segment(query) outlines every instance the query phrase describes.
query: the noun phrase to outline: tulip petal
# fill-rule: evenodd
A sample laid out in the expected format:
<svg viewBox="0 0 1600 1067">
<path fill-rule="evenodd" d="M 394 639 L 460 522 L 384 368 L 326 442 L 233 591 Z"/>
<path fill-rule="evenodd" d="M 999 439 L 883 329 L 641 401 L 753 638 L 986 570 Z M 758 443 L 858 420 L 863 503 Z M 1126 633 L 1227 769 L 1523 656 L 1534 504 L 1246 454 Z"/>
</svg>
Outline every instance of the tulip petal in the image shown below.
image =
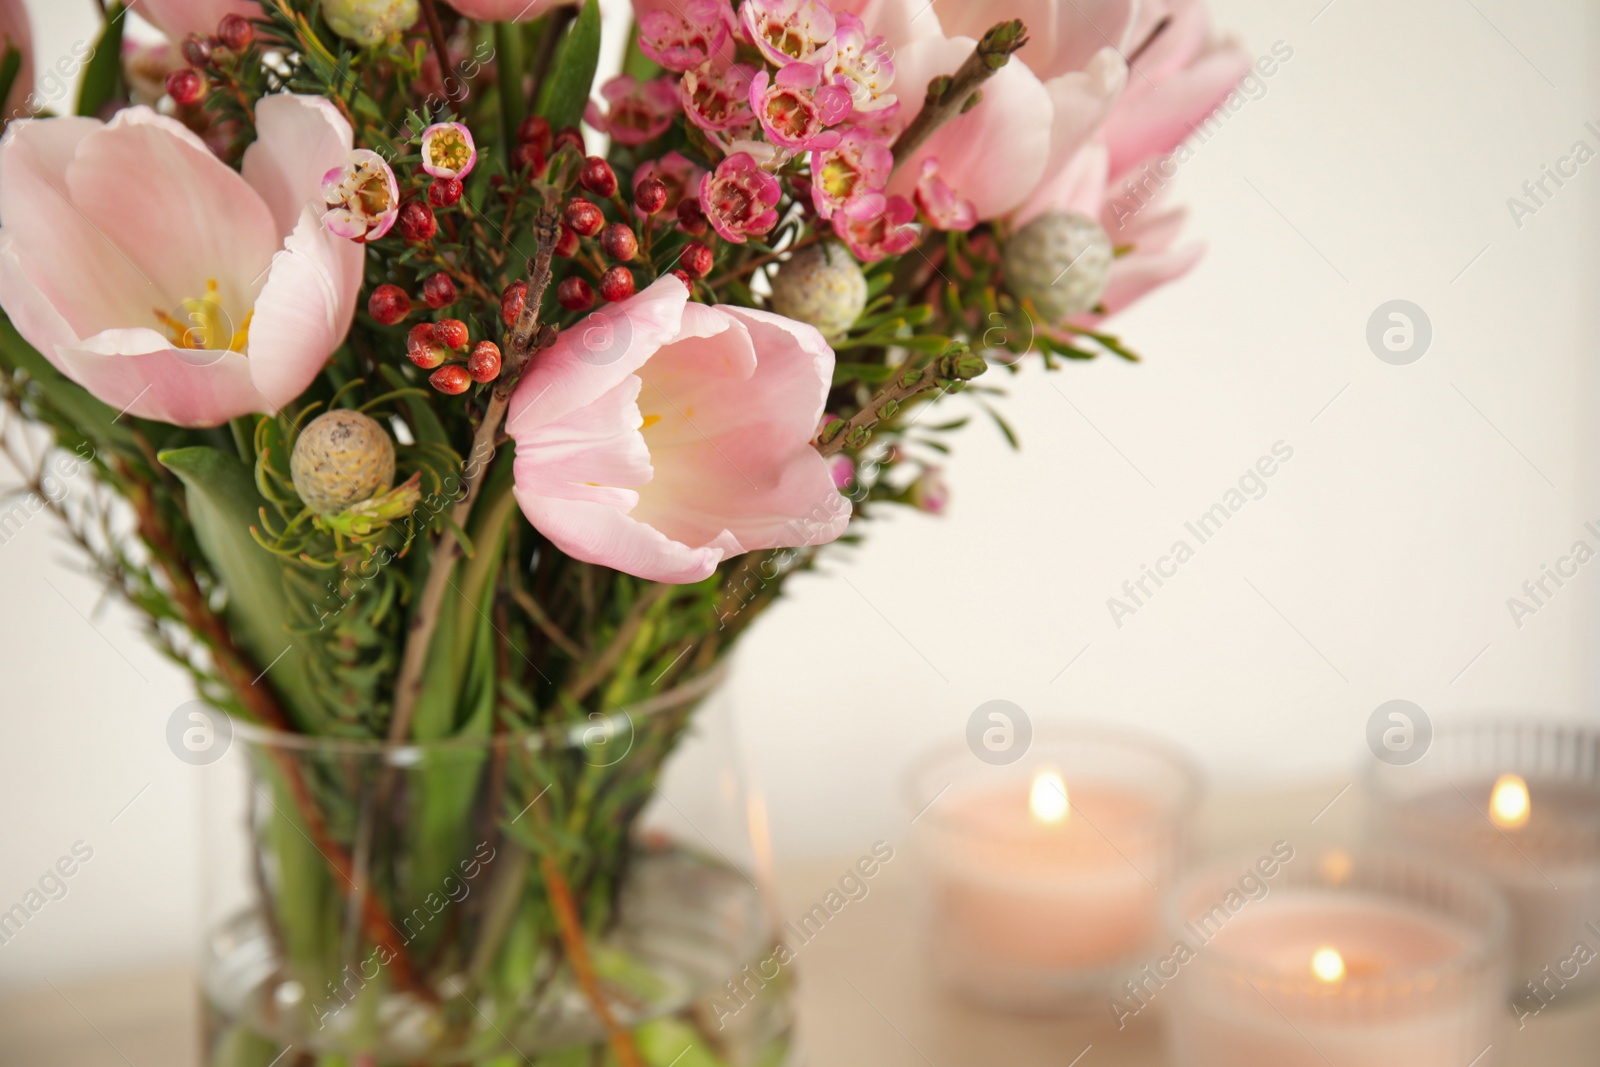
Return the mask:
<svg viewBox="0 0 1600 1067">
<path fill-rule="evenodd" d="M 713 573 L 722 559 L 745 551 L 738 541 L 725 532 L 712 542 L 696 548 L 686 545 L 610 506 L 593 502 L 543 498 L 529 503 L 519 491 L 517 500 L 535 527 L 570 557 L 620 570 L 648 580 L 681 584 L 702 581 Z"/>
<path fill-rule="evenodd" d="M 84 138 L 66 172 L 67 188 L 75 206 L 165 292 L 167 302 L 148 311 L 142 320 L 154 323 L 154 311 L 172 311 L 184 299 L 204 297 L 210 279 L 219 283 L 219 300 L 226 313 L 240 319 L 253 306 L 267 267 L 282 242 L 267 206 L 242 177 L 215 157 L 197 137 L 179 123 L 143 106 L 122 110 L 105 127 Z"/>
<path fill-rule="evenodd" d="M 10 125 L 0 147 L 0 219 L 32 286 L 36 286 L 72 331 L 74 340 L 117 324 L 151 321 L 151 308 L 170 305 L 166 294 L 101 230 L 94 225 L 71 201 L 66 176 L 75 151 L 103 125 L 91 118 L 65 117 L 45 120 L 20 120 Z M 19 323 L 25 337 L 47 355 L 60 338 L 34 337 Z"/>
<path fill-rule="evenodd" d="M 263 98 L 256 107 L 257 140 L 245 151 L 241 167 L 243 177 L 268 205 L 276 222 L 280 238 L 290 235 L 299 223 L 302 209 L 310 202 L 321 208 L 321 180 L 326 172 L 346 162 L 354 141 L 349 123 L 328 99 L 291 94 L 279 94 Z"/>
<path fill-rule="evenodd" d="M 228 411 L 237 414 L 264 410 L 264 402 L 252 382 L 249 362 L 242 354 L 230 351 L 175 349 L 170 340 L 154 329 L 142 328 L 105 330 L 77 344 L 58 348 L 56 363 L 62 370 L 107 404 L 136 416 L 190 427 L 215 426 L 221 421 L 215 412 Z"/>
<path fill-rule="evenodd" d="M 1239 48 L 1226 45 L 1125 104 L 1105 127 L 1104 135 L 1111 151 L 1111 173 L 1114 179 L 1144 160 L 1166 155 L 1191 136 L 1229 95 L 1251 68 L 1249 59 Z"/>
<path fill-rule="evenodd" d="M 294 399 L 316 378 L 329 354 L 339 346 L 348 331 L 361 283 L 362 247 L 329 234 L 320 224 L 317 211 L 308 205 L 302 211 L 299 224 L 273 259 L 252 317 L 247 350 L 252 377 L 269 410 L 276 411 Z"/>
<path fill-rule="evenodd" d="M 922 158 L 937 157 L 942 177 L 957 195 L 972 202 L 982 220 L 1002 216 L 1021 203 L 1040 181 L 1050 152 L 1051 127 L 1039 118 L 1051 114 L 1052 100 L 1040 80 L 1022 63 L 1008 63 L 984 84 L 980 104 L 943 125 L 908 159 L 900 163 L 887 191 L 909 197 L 913 194 Z M 933 77 L 955 73 L 977 44 L 969 37 L 918 40 L 898 51 L 895 60 L 897 96 L 907 107 L 900 113 L 907 124 L 921 110 L 927 84 Z"/>
</svg>

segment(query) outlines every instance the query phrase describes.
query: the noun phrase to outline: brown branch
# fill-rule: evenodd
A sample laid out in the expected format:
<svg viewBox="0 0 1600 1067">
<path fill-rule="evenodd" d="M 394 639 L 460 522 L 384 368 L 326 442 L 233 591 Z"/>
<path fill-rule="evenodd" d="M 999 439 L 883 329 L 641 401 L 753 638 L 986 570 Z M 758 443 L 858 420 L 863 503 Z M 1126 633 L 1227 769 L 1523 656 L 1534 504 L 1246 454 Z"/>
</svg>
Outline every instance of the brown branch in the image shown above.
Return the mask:
<svg viewBox="0 0 1600 1067">
<path fill-rule="evenodd" d="M 988 368 L 984 358 L 971 352 L 965 344 L 955 344 L 925 367 L 900 370 L 867 404 L 848 419 L 832 422 L 819 434 L 814 444 L 825 458 L 847 448 L 860 448 L 866 444 L 878 423 L 894 417 L 905 403 L 919 394 L 937 388 L 944 390 L 981 375 Z"/>
<path fill-rule="evenodd" d="M 421 5 L 430 38 L 437 57 L 441 85 L 445 84 L 450 77 L 451 65 L 446 39 L 434 0 L 421 0 Z"/>
<path fill-rule="evenodd" d="M 554 622 L 528 591 L 519 584 L 513 584 L 510 591 L 513 599 L 539 628 L 548 639 L 570 657 L 575 660 L 582 660 L 584 651 L 563 631 Z"/>
<path fill-rule="evenodd" d="M 387 737 L 394 742 L 404 741 L 409 735 L 431 642 L 454 565 L 463 553 L 456 529 L 464 529 L 487 472 L 512 393 L 536 349 L 539 336 L 540 305 L 551 280 L 551 262 L 558 233 L 559 218 L 554 209 L 545 208 L 534 221 L 537 252 L 529 267 L 528 289 L 521 314 L 504 339 L 505 362 L 475 434 L 472 447 L 464 466 L 465 490 L 450 511 L 450 523 L 443 532 L 413 614 L 395 690 L 393 715 Z"/>
<path fill-rule="evenodd" d="M 582 990 L 605 1028 L 612 1051 L 620 1067 L 641 1067 L 642 1063 L 630 1033 L 620 1025 L 613 1014 L 590 961 L 579 915 L 573 900 L 571 889 L 551 854 L 547 853 L 540 858 L 540 868 L 558 924 L 564 948 Z"/>
<path fill-rule="evenodd" d="M 607 647 L 589 663 L 577 680 L 569 688 L 567 699 L 576 704 L 589 694 L 599 683 L 631 644 L 649 613 L 673 587 L 665 583 L 654 583 L 652 588 L 637 597 Z"/>
<path fill-rule="evenodd" d="M 975 95 L 983 84 L 1009 61 L 1010 56 L 1028 42 L 1026 27 L 1019 19 L 992 26 L 954 75 L 938 77 L 929 83 L 923 108 L 899 136 L 892 147 L 895 165 L 902 164 L 939 128 L 975 103 Z"/>
</svg>

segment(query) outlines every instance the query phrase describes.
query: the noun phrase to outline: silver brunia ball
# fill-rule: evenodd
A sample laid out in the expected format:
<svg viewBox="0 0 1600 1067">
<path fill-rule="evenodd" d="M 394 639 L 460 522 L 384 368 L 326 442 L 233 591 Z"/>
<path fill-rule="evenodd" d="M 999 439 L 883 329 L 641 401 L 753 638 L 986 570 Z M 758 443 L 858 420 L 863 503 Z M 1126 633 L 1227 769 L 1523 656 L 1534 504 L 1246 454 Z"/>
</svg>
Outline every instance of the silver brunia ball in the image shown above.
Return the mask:
<svg viewBox="0 0 1600 1067">
<path fill-rule="evenodd" d="M 813 325 L 827 338 L 834 338 L 848 330 L 865 308 L 867 300 L 867 282 L 860 267 L 845 246 L 829 241 L 802 249 L 781 265 L 772 282 L 772 309 L 780 315 Z"/>
<path fill-rule="evenodd" d="M 290 466 L 293 484 L 304 503 L 320 516 L 338 513 L 391 487 L 396 469 L 394 444 L 379 422 L 357 410 L 332 410 L 317 417 L 301 431 L 292 450 Z"/>
<path fill-rule="evenodd" d="M 1014 235 L 1004 248 L 1003 261 L 1006 285 L 1015 296 L 1031 298 L 1036 308 L 1052 324 L 1093 309 L 1103 296 L 1114 257 L 1113 246 L 1102 228 L 1090 217 L 1073 212 L 1050 212 L 1031 221 Z"/>
</svg>

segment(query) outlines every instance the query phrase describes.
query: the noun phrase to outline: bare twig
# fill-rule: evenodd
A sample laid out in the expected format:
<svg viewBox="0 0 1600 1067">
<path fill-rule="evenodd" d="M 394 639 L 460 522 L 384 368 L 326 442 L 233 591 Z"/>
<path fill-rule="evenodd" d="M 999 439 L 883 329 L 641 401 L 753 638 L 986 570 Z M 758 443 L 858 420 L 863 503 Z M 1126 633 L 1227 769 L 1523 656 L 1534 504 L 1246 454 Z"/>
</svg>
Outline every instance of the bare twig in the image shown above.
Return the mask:
<svg viewBox="0 0 1600 1067">
<path fill-rule="evenodd" d="M 649 613 L 673 587 L 664 583 L 654 583 L 651 588 L 637 597 L 607 647 L 586 666 L 583 672 L 568 690 L 567 698 L 574 703 L 582 700 L 601 681 L 631 644 Z"/>
<path fill-rule="evenodd" d="M 937 388 L 946 389 L 980 375 L 987 369 L 986 361 L 962 344 L 955 344 L 926 366 L 900 371 L 860 410 L 848 419 L 833 422 L 823 429 L 814 443 L 824 457 L 830 456 L 847 447 L 858 448 L 866 444 L 878 422 L 894 417 L 906 402 L 921 393 Z"/>
<path fill-rule="evenodd" d="M 446 39 L 434 0 L 421 0 L 421 5 L 428 31 L 437 59 L 441 84 L 445 84 L 450 76 L 451 64 Z"/>
<path fill-rule="evenodd" d="M 616 1020 L 593 968 L 582 929 L 581 920 L 573 899 L 571 889 L 551 854 L 547 852 L 540 858 L 540 868 L 559 927 L 564 949 L 576 975 L 579 985 L 607 1032 L 612 1052 L 621 1067 L 641 1067 L 642 1061 L 629 1032 Z"/>
<path fill-rule="evenodd" d="M 558 215 L 553 208 L 545 208 L 534 221 L 537 251 L 530 265 L 527 294 L 522 311 L 504 339 L 505 361 L 501 376 L 493 388 L 464 467 L 465 488 L 452 508 L 449 523 L 442 534 L 413 614 L 395 691 L 393 716 L 388 735 L 394 743 L 408 738 L 431 642 L 454 565 L 463 552 L 455 529 L 464 529 L 495 452 L 496 443 L 509 406 L 510 397 L 538 345 L 540 305 L 551 280 L 551 262 L 558 233 Z"/>
<path fill-rule="evenodd" d="M 991 27 L 955 74 L 936 78 L 929 84 L 923 108 L 892 145 L 896 165 L 902 164 L 940 127 L 971 106 L 982 84 L 1007 63 L 1011 55 L 1028 42 L 1026 27 L 1020 20 L 1010 20 Z"/>
</svg>

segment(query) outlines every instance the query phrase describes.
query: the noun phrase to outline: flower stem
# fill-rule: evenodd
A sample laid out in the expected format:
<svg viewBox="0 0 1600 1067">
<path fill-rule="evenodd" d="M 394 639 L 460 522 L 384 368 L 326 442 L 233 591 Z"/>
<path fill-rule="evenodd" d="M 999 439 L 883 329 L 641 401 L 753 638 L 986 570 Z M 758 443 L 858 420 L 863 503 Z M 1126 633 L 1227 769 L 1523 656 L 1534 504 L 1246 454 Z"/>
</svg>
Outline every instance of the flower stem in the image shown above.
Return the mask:
<svg viewBox="0 0 1600 1067">
<path fill-rule="evenodd" d="M 450 522 L 442 533 L 412 618 L 394 694 L 394 709 L 388 733 L 390 742 L 404 741 L 409 735 L 431 641 L 454 566 L 463 551 L 455 530 L 465 529 L 474 503 L 489 468 L 512 393 L 538 345 L 540 306 L 551 281 L 551 262 L 558 234 L 558 213 L 546 207 L 535 220 L 536 252 L 529 266 L 528 289 L 521 314 L 506 335 L 503 347 L 505 358 L 502 374 L 492 389 L 463 470 L 465 485 L 450 514 Z"/>
<path fill-rule="evenodd" d="M 878 424 L 894 417 L 908 401 L 923 392 L 937 388 L 944 392 L 982 374 L 988 368 L 984 358 L 971 352 L 966 345 L 955 343 L 927 365 L 897 371 L 889 381 L 867 404 L 848 419 L 829 423 L 814 442 L 821 455 L 828 457 L 846 448 L 860 448 L 866 444 Z"/>
<path fill-rule="evenodd" d="M 892 148 L 896 166 L 903 164 L 936 130 L 968 108 L 982 85 L 1009 61 L 1010 56 L 1028 42 L 1026 26 L 1019 20 L 1012 20 L 992 26 L 954 75 L 936 78 L 929 84 L 923 108 L 896 140 Z"/>
<path fill-rule="evenodd" d="M 572 891 L 551 854 L 545 853 L 540 860 L 540 868 L 559 927 L 564 948 L 581 988 L 607 1032 L 612 1051 L 620 1067 L 641 1067 L 642 1062 L 629 1032 L 618 1023 L 610 1008 L 591 963 L 578 912 L 572 897 Z"/>
</svg>

